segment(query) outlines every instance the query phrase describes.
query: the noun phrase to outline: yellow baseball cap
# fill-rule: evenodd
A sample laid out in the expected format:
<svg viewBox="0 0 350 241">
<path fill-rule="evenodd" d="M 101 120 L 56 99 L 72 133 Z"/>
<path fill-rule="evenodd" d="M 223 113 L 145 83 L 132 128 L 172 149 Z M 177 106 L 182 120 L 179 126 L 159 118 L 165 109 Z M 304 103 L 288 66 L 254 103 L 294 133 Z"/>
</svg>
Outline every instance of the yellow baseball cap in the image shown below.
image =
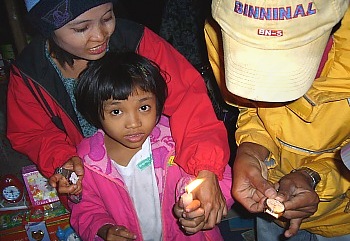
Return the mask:
<svg viewBox="0 0 350 241">
<path fill-rule="evenodd" d="M 256 101 L 275 102 L 284 102 L 298 99 L 306 93 L 314 81 L 323 53 L 333 28 L 341 20 L 348 8 L 349 0 L 244 0 L 239 1 L 225 0 L 212 0 L 212 15 L 221 27 L 223 40 L 226 85 L 229 91 L 238 96 Z"/>
</svg>

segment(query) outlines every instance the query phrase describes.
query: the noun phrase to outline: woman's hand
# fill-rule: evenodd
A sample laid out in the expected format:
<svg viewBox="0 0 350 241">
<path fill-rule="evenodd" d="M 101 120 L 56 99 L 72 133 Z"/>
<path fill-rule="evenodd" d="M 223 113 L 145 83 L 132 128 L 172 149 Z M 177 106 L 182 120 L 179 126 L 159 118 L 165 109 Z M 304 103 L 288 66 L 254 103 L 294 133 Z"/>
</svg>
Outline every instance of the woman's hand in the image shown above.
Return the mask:
<svg viewBox="0 0 350 241">
<path fill-rule="evenodd" d="M 227 216 L 227 210 L 226 201 L 221 191 L 217 177 L 214 173 L 206 170 L 203 170 L 198 173 L 197 179 L 203 178 L 205 180 L 192 192 L 193 198 L 199 200 L 201 204 L 201 208 L 204 210 L 205 220 L 205 224 L 202 229 L 211 229 L 221 222 L 222 217 Z"/>
<path fill-rule="evenodd" d="M 71 184 L 63 175 L 59 174 L 55 174 L 50 177 L 49 180 L 50 185 L 58 190 L 59 193 L 64 193 L 73 195 L 77 195 L 81 193 L 82 191 L 82 181 L 84 174 L 84 167 L 82 161 L 79 157 L 75 156 L 76 157 L 73 157 L 65 163 L 62 167 L 66 169 L 74 171 L 78 177 L 79 178 L 76 184 Z"/>
</svg>

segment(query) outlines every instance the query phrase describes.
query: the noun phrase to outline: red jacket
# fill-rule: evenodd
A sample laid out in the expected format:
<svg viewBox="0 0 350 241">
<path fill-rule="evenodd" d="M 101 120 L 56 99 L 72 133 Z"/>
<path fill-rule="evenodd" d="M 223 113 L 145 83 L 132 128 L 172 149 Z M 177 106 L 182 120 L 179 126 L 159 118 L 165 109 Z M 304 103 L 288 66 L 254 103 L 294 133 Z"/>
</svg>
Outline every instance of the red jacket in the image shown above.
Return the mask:
<svg viewBox="0 0 350 241">
<path fill-rule="evenodd" d="M 33 40 L 22 52 L 15 62 L 11 71 L 7 97 L 8 105 L 7 135 L 14 149 L 27 155 L 35 163 L 45 176 L 50 177 L 56 168 L 61 166 L 73 156 L 77 156 L 76 147 L 83 138 L 77 118 L 68 95 L 59 76 L 45 55 L 45 45 L 46 39 L 40 38 Z M 209 170 L 217 174 L 220 179 L 229 158 L 229 149 L 226 130 L 223 123 L 217 120 L 207 93 L 206 87 L 201 76 L 189 62 L 168 43 L 150 30 L 138 24 L 124 20 L 118 19 L 116 29 L 110 40 L 110 51 L 124 49 L 132 50 L 156 62 L 167 74 L 169 95 L 165 105 L 164 114 L 169 116 L 176 146 L 177 157 L 175 161 L 188 172 L 195 175 L 201 170 Z M 39 85 L 43 98 L 36 99 L 20 74 L 19 69 L 28 78 L 28 82 L 38 97 L 39 96 L 34 84 Z M 51 115 L 57 115 L 62 121 L 65 131 L 60 130 L 51 120 Z M 43 101 L 45 99 L 54 114 L 50 114 Z"/>
</svg>

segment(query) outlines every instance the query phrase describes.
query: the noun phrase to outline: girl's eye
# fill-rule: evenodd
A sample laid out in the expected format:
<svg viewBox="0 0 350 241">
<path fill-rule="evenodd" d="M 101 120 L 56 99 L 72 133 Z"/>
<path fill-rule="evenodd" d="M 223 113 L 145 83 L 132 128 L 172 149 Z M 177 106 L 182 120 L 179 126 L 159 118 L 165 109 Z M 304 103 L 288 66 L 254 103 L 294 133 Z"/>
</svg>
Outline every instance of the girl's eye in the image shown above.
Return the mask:
<svg viewBox="0 0 350 241">
<path fill-rule="evenodd" d="M 143 105 L 145 106 L 141 106 L 140 109 L 142 111 L 146 111 L 150 110 L 151 107 L 148 105 Z"/>
<path fill-rule="evenodd" d="M 121 113 L 121 111 L 119 110 L 115 110 L 111 111 L 111 114 L 114 115 L 120 115 Z"/>
<path fill-rule="evenodd" d="M 83 28 L 74 28 L 73 30 L 78 33 L 81 33 L 87 30 L 89 28 L 85 27 Z"/>
</svg>

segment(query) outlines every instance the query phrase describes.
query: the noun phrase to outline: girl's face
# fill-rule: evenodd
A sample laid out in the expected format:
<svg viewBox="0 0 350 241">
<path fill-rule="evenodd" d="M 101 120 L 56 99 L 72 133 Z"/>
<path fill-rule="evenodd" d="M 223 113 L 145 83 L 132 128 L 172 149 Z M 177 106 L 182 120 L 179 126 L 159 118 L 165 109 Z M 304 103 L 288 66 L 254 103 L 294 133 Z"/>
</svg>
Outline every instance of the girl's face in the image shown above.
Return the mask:
<svg viewBox="0 0 350 241">
<path fill-rule="evenodd" d="M 113 11 L 113 3 L 105 3 L 89 10 L 80 15 L 60 28 L 54 31 L 54 40 L 57 44 L 59 46 L 66 51 L 74 55 L 87 60 L 96 60 L 102 57 L 106 52 L 111 34 L 114 32 L 115 26 L 115 17 Z"/>
<path fill-rule="evenodd" d="M 140 149 L 145 140 L 149 136 L 156 124 L 157 119 L 156 110 L 156 97 L 152 93 L 144 91 L 138 88 L 133 94 L 129 96 L 127 100 L 118 100 L 110 99 L 104 102 L 103 107 L 104 115 L 104 119 L 101 118 L 102 127 L 105 133 L 105 142 L 110 144 L 113 143 L 113 148 Z"/>
</svg>

